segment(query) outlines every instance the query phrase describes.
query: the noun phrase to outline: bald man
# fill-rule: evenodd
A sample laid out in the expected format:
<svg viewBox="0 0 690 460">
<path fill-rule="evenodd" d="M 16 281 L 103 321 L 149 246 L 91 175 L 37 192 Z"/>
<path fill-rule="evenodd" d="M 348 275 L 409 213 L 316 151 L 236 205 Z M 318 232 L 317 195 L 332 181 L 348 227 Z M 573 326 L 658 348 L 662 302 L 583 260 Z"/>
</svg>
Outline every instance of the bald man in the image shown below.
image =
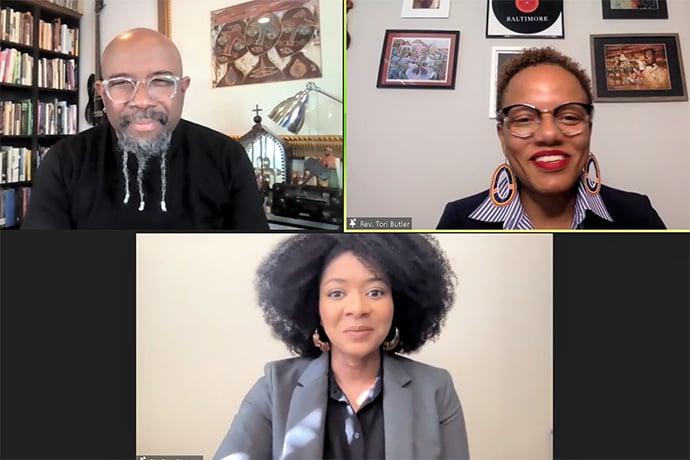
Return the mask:
<svg viewBox="0 0 690 460">
<path fill-rule="evenodd" d="M 268 225 L 251 163 L 242 145 L 221 133 L 180 118 L 190 79 L 183 76 L 182 61 L 177 47 L 164 35 L 149 29 L 133 29 L 118 36 L 105 48 L 102 59 L 103 80 L 96 83 L 96 90 L 103 100 L 108 122 L 64 139 L 52 147 L 36 172 L 28 211 L 22 229 L 133 229 L 137 230 L 194 229 L 229 229 L 247 231 L 267 231 Z"/>
</svg>

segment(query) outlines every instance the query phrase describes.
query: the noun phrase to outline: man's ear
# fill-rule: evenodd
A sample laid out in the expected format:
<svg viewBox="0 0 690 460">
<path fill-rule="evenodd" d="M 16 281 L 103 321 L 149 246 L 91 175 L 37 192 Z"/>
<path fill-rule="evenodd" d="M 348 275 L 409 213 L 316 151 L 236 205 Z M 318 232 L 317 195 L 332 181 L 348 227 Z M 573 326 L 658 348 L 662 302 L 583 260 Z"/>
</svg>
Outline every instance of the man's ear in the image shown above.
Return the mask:
<svg viewBox="0 0 690 460">
<path fill-rule="evenodd" d="M 180 80 L 180 91 L 181 93 L 185 93 L 188 88 L 189 88 L 191 81 L 190 77 L 185 77 Z"/>
<path fill-rule="evenodd" d="M 105 89 L 101 81 L 96 81 L 94 85 L 94 87 L 96 91 L 101 98 L 101 99 L 105 99 L 106 95 L 105 93 Z"/>
</svg>

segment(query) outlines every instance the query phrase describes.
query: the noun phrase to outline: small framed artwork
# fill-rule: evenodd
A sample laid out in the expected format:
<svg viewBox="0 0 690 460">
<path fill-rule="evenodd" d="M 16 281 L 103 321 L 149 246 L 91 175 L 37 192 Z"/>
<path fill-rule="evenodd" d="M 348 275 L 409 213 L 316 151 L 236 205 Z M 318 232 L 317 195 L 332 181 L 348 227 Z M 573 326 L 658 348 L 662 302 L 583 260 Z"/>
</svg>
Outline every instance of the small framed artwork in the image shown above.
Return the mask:
<svg viewBox="0 0 690 460">
<path fill-rule="evenodd" d="M 486 38 L 564 38 L 563 0 L 487 0 Z"/>
<path fill-rule="evenodd" d="M 590 35 L 592 67 L 594 80 L 593 84 L 594 102 L 645 102 L 668 101 L 688 101 L 688 95 L 678 34 L 612 34 L 610 35 Z"/>
<path fill-rule="evenodd" d="M 498 77 L 508 61 L 513 57 L 519 54 L 523 51 L 524 47 L 497 46 L 492 48 L 491 70 L 489 100 L 489 119 L 496 119 L 498 107 L 496 107 L 497 89 L 497 83 Z"/>
<path fill-rule="evenodd" d="M 378 75 L 377 88 L 422 88 L 455 89 L 458 48 L 460 39 L 460 31 L 422 30 L 386 30 L 382 51 Z"/>
<path fill-rule="evenodd" d="M 450 0 L 402 0 L 402 8 L 401 17 L 406 18 L 449 18 Z"/>
<path fill-rule="evenodd" d="M 667 0 L 602 0 L 602 7 L 603 19 L 668 19 Z"/>
</svg>

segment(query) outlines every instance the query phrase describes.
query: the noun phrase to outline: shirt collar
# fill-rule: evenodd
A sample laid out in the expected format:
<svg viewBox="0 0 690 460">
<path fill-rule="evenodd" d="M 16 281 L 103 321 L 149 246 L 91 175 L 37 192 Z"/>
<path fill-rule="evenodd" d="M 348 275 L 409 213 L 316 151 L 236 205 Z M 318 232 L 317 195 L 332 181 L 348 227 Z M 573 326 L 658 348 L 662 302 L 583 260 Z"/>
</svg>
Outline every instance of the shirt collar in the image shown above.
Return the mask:
<svg viewBox="0 0 690 460">
<path fill-rule="evenodd" d="M 360 406 L 361 407 L 376 399 L 381 394 L 383 387 L 383 356 L 381 356 L 381 364 L 375 381 L 373 385 L 370 389 L 366 397 Z M 329 387 L 328 385 L 329 396 L 336 401 L 347 402 L 347 398 L 337 382 L 331 368 L 329 366 Z"/>
<path fill-rule="evenodd" d="M 503 230 L 532 230 L 534 229 L 529 217 L 522 206 L 518 188 L 515 199 L 506 206 L 499 206 L 493 203 L 489 195 L 469 216 L 469 218 L 484 222 L 503 222 Z M 606 221 L 614 222 L 608 211 L 600 195 L 598 194 L 593 195 L 587 192 L 582 181 L 578 181 L 578 185 L 574 216 L 571 225 L 571 229 L 579 229 L 586 216 L 586 211 L 590 211 Z"/>
</svg>

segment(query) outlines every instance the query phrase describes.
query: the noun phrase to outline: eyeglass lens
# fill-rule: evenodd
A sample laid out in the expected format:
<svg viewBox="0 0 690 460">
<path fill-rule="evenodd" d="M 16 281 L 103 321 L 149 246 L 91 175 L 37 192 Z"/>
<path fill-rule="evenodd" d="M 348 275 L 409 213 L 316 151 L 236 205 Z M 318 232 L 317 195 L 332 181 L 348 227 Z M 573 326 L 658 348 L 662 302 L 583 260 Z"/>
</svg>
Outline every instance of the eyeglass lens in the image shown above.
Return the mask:
<svg viewBox="0 0 690 460">
<path fill-rule="evenodd" d="M 563 134 L 570 135 L 579 134 L 584 128 L 589 118 L 588 110 L 584 106 L 574 103 L 561 105 L 553 110 L 553 118 L 556 125 Z M 543 113 L 536 109 L 525 105 L 519 105 L 510 109 L 506 115 L 506 119 L 509 129 L 515 134 L 519 136 L 528 136 L 535 133 L 542 121 Z"/>
<path fill-rule="evenodd" d="M 123 78 L 110 79 L 107 87 L 110 98 L 115 102 L 127 102 L 133 98 L 138 85 L 135 81 Z M 176 90 L 176 82 L 175 78 L 168 76 L 150 78 L 146 83 L 148 94 L 151 98 L 159 100 L 172 97 Z"/>
</svg>

